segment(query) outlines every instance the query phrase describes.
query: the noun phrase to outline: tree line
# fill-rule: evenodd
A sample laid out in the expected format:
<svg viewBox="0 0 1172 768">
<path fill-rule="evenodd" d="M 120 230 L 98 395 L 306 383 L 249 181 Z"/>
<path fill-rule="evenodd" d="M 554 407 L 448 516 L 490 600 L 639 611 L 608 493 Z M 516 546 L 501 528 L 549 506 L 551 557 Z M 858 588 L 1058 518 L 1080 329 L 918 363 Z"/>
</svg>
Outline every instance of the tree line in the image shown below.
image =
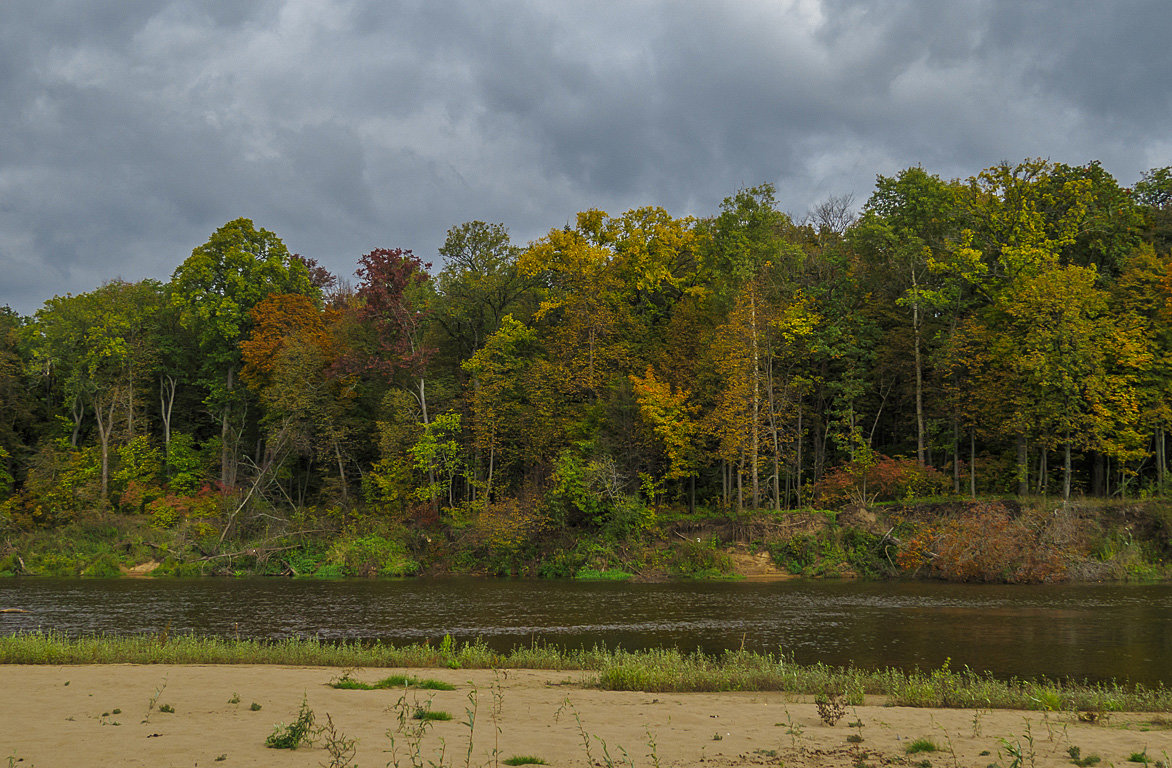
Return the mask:
<svg viewBox="0 0 1172 768">
<path fill-rule="evenodd" d="M 655 206 L 613 215 L 592 209 L 524 247 L 512 242 L 504 225 L 473 221 L 449 229 L 436 272 L 409 250 L 385 247 L 360 256 L 353 280 L 338 280 L 312 258 L 290 253 L 277 235 L 241 218 L 224 225 L 175 269 L 169 281 L 112 281 L 87 293 L 53 297 L 30 317 L 0 311 L 0 515 L 13 525 L 54 525 L 95 509 L 147 513 L 160 525 L 205 525 L 223 538 L 233 526 L 355 511 L 401 522 L 479 524 L 504 537 L 542 526 L 635 525 L 657 506 L 732 510 L 810 506 L 838 495 L 861 501 L 902 494 L 1160 494 L 1167 486 L 1166 433 L 1172 421 L 1172 168 L 1154 169 L 1125 189 L 1097 163 L 1076 166 L 1031 159 L 949 181 L 918 167 L 881 177 L 856 215 L 850 199 L 831 198 L 799 220 L 781 210 L 770 184 L 741 189 L 706 218 L 676 217 Z"/>
</svg>

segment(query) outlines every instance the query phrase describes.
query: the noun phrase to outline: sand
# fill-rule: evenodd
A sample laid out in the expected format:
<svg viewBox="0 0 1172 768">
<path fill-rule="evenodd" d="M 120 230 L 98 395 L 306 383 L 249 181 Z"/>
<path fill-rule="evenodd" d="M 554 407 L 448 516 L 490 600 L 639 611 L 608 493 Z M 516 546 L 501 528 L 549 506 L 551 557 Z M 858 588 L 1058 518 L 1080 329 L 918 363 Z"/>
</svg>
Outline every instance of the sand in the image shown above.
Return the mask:
<svg viewBox="0 0 1172 768">
<path fill-rule="evenodd" d="M 455 683 L 456 691 L 336 690 L 327 685 L 341 670 L 313 667 L 160 665 L 0 666 L 0 764 L 43 768 L 89 766 L 328 766 L 332 757 L 321 742 L 293 751 L 266 749 L 264 742 L 276 723 L 293 721 L 304 696 L 321 724 L 328 713 L 340 734 L 358 739 L 353 764 L 365 768 L 395 764 L 386 732 L 395 726 L 394 705 L 403 697 L 452 713 L 452 721 L 436 723 L 421 745 L 421 761 L 464 767 L 470 729 L 463 724 L 471 690 L 479 697 L 470 765 L 481 767 L 518 755 L 537 756 L 554 766 L 590 766 L 632 765 L 638 768 L 747 765 L 844 766 L 877 765 L 988 766 L 996 762 L 1008 768 L 1014 759 L 1008 748 L 1021 748 L 1024 766 L 1070 766 L 1070 746 L 1102 758 L 1100 765 L 1127 766 L 1130 755 L 1145 750 L 1154 763 L 1172 752 L 1172 717 L 1116 713 L 1104 724 L 1086 724 L 1066 714 L 1013 711 L 934 710 L 883 706 L 881 701 L 851 708 L 835 727 L 823 724 L 811 699 L 774 693 L 664 694 L 601 691 L 580 685 L 585 674 L 514 669 L 500 674 L 499 734 L 493 722 L 493 671 L 358 669 L 353 677 L 371 682 L 398 671 Z M 906 747 L 917 738 L 930 738 L 942 751 L 907 755 Z M 398 736 L 398 765 L 411 766 L 409 738 Z M 851 735 L 862 736 L 862 743 L 847 742 Z M 589 740 L 589 760 L 582 739 Z"/>
</svg>

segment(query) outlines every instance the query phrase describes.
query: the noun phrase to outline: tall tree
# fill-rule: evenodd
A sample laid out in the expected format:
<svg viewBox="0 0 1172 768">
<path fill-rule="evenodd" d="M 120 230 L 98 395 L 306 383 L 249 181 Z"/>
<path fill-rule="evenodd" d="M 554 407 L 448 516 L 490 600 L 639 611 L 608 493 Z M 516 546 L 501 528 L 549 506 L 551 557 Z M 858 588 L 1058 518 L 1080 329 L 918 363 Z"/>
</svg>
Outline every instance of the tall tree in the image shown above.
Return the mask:
<svg viewBox="0 0 1172 768">
<path fill-rule="evenodd" d="M 240 343 L 248 336 L 252 326 L 251 310 L 271 293 L 300 294 L 319 301 L 321 293 L 313 287 L 305 261 L 291 256 L 282 241 L 271 231 L 255 228 L 251 220 L 240 217 L 217 229 L 206 243 L 195 248 L 189 258 L 174 271 L 171 280 L 171 301 L 180 310 L 182 324 L 197 338 L 202 354 L 202 382 L 208 394 L 204 403 L 220 423 L 221 459 L 220 484 L 226 488 L 235 484 L 239 457 L 237 449 L 240 427 L 233 431 L 233 419 L 242 417 L 244 395 L 236 385 L 242 362 Z"/>
<path fill-rule="evenodd" d="M 927 319 L 937 315 L 946 301 L 933 266 L 959 235 L 957 187 L 914 166 L 901 172 L 895 177 L 878 176 L 875 191 L 865 205 L 863 217 L 852 232 L 856 247 L 873 266 L 873 291 L 881 291 L 894 299 L 893 304 L 904 309 L 909 316 L 911 330 L 917 460 L 921 466 L 926 465 L 926 444 L 927 434 L 924 397 L 925 361 L 928 355 L 925 345 L 925 326 Z"/>
<path fill-rule="evenodd" d="M 427 308 L 433 287 L 426 270 L 430 265 L 424 264 L 409 250 L 395 249 L 377 249 L 361 257 L 357 274 L 359 278 L 357 313 L 373 334 L 372 347 L 366 354 L 365 366 L 392 381 L 399 375 L 407 376 L 411 383 L 406 387 L 417 400 L 425 427 L 429 422 L 426 377 L 427 363 L 434 350 L 425 343 Z"/>
</svg>

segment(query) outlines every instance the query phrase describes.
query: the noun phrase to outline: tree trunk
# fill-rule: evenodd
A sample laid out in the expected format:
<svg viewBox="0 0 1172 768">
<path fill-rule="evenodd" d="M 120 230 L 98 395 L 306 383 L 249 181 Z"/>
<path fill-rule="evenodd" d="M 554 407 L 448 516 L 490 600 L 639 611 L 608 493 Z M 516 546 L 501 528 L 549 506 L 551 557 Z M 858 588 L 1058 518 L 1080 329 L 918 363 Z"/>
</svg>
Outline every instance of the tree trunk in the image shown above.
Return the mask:
<svg viewBox="0 0 1172 768">
<path fill-rule="evenodd" d="M 970 427 L 970 470 L 969 474 L 970 486 L 970 497 L 975 500 L 976 496 L 975 481 L 975 427 Z"/>
<path fill-rule="evenodd" d="M 1064 453 L 1064 475 L 1063 496 L 1064 500 L 1068 501 L 1070 497 L 1071 483 L 1071 445 L 1069 436 L 1067 436 Z"/>
<path fill-rule="evenodd" d="M 171 416 L 176 393 L 176 382 L 174 378 L 168 375 L 160 378 L 160 397 L 161 417 L 163 422 L 164 454 L 169 459 L 169 448 L 171 437 Z"/>
<path fill-rule="evenodd" d="M 1162 497 L 1165 491 L 1166 473 L 1165 431 L 1162 426 L 1156 429 L 1155 440 L 1155 445 L 1157 461 L 1158 487 L 1158 492 Z"/>
<path fill-rule="evenodd" d="M 1017 495 L 1021 497 L 1028 495 L 1029 486 L 1028 479 L 1028 444 L 1025 434 L 1020 434 L 1017 440 L 1017 476 L 1018 484 Z"/>
<path fill-rule="evenodd" d="M 797 507 L 801 508 L 802 477 L 803 447 L 803 411 L 801 402 L 799 399 L 798 408 L 797 437 L 796 466 L 796 490 Z"/>
<path fill-rule="evenodd" d="M 485 503 L 491 503 L 492 495 L 491 497 L 494 472 L 495 448 L 495 435 L 493 441 L 489 448 L 488 466 L 487 477 L 485 486 L 484 499 Z"/>
<path fill-rule="evenodd" d="M 953 493 L 959 495 L 960 491 L 959 451 L 959 430 L 957 420 L 954 415 L 952 419 L 953 479 Z"/>
<path fill-rule="evenodd" d="M 348 497 L 347 480 L 345 472 L 343 458 L 341 454 L 339 445 L 337 439 L 332 439 L 334 450 L 339 472 L 343 504 L 348 504 Z"/>
<path fill-rule="evenodd" d="M 767 355 L 766 372 L 766 389 L 770 434 L 772 450 L 774 510 L 778 511 L 782 510 L 781 500 L 780 477 L 780 444 L 778 418 L 773 369 L 773 355 Z"/>
<path fill-rule="evenodd" d="M 752 490 L 752 508 L 757 510 L 760 506 L 759 481 L 759 467 L 760 381 L 759 357 L 756 304 L 756 290 L 754 286 L 750 304 L 751 318 L 752 364 L 753 395 L 752 400 L 752 452 L 751 456 Z"/>
<path fill-rule="evenodd" d="M 738 463 L 736 475 L 736 495 L 737 493 L 736 508 L 738 513 L 743 512 L 743 486 L 744 464 L 743 452 L 741 458 Z"/>
<path fill-rule="evenodd" d="M 727 510 L 729 507 L 729 483 L 728 464 L 727 460 L 722 458 L 721 463 L 722 494 L 721 499 L 723 508 Z"/>
<path fill-rule="evenodd" d="M 1091 482 L 1092 494 L 1098 496 L 1106 496 L 1106 477 L 1104 455 L 1096 453 L 1093 457 L 1092 464 L 1092 478 Z"/>
<path fill-rule="evenodd" d="M 110 399 L 108 412 L 104 412 L 101 404 L 95 401 L 94 405 L 95 417 L 99 435 L 101 458 L 101 488 L 102 506 L 105 507 L 108 503 L 109 453 L 109 445 L 113 427 L 114 412 L 117 398 L 113 395 Z"/>
<path fill-rule="evenodd" d="M 921 350 L 921 332 L 919 318 L 918 301 L 913 303 L 914 353 L 916 388 L 915 394 L 916 400 L 917 446 L 917 461 L 920 466 L 925 466 L 925 430 L 923 400 L 923 381 Z M 913 289 L 916 284 L 913 270 Z"/>
<path fill-rule="evenodd" d="M 134 402 L 133 369 L 127 374 L 127 440 L 134 439 Z"/>
<path fill-rule="evenodd" d="M 73 420 L 73 428 L 71 438 L 71 448 L 77 449 L 81 425 L 84 417 L 84 402 L 80 396 L 75 396 L 71 409 Z"/>
<path fill-rule="evenodd" d="M 231 395 L 234 384 L 234 368 L 229 368 L 227 375 L 227 382 L 228 402 L 223 406 L 221 421 L 221 487 L 226 489 L 234 485 L 235 476 L 234 463 L 229 439 L 230 429 Z"/>
</svg>

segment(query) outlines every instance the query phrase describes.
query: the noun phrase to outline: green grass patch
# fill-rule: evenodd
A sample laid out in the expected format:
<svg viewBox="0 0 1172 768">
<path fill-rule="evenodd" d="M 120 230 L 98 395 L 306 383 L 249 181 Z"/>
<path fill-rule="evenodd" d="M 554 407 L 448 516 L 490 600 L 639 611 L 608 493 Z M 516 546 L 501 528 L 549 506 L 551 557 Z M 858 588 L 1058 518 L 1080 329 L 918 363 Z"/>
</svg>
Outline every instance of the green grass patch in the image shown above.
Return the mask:
<svg viewBox="0 0 1172 768">
<path fill-rule="evenodd" d="M 906 746 L 905 750 L 906 754 L 928 753 L 939 751 L 940 747 L 930 739 L 921 737 L 916 739 Z"/>
<path fill-rule="evenodd" d="M 429 690 L 454 691 L 456 686 L 443 681 L 399 674 L 393 675 L 372 683 L 368 683 L 354 679 L 348 673 L 330 682 L 329 686 L 336 689 L 355 690 L 376 690 L 396 688 L 416 688 Z"/>
<path fill-rule="evenodd" d="M 412 715 L 412 719 L 424 721 L 448 721 L 452 720 L 452 714 L 441 710 L 433 710 L 423 707 L 417 707 Z"/>
<path fill-rule="evenodd" d="M 546 761 L 540 757 L 532 756 L 512 756 L 502 761 L 504 765 L 512 766 L 535 765 L 547 765 Z"/>
<path fill-rule="evenodd" d="M 626 581 L 632 579 L 634 574 L 618 569 L 612 569 L 600 570 L 589 568 L 582 568 L 576 573 L 574 578 L 579 580 L 600 581 Z"/>
<path fill-rule="evenodd" d="M 654 692 L 773 691 L 812 696 L 835 690 L 852 705 L 861 705 L 865 696 L 879 696 L 895 706 L 1045 710 L 1072 712 L 1172 712 L 1172 688 L 1101 682 L 1001 679 L 989 673 L 943 667 L 931 671 L 802 665 L 783 655 L 731 651 L 715 656 L 664 649 L 636 652 L 600 647 L 573 650 L 542 644 L 525 645 L 502 654 L 480 642 L 462 643 L 446 638 L 441 642 L 397 646 L 383 643 L 332 643 L 314 639 L 257 640 L 185 635 L 162 639 L 156 635 L 70 637 L 61 632 L 24 632 L 0 636 L 0 664 L 263 664 L 349 668 L 427 668 L 583 670 L 589 672 L 583 683 L 605 689 Z"/>
</svg>

